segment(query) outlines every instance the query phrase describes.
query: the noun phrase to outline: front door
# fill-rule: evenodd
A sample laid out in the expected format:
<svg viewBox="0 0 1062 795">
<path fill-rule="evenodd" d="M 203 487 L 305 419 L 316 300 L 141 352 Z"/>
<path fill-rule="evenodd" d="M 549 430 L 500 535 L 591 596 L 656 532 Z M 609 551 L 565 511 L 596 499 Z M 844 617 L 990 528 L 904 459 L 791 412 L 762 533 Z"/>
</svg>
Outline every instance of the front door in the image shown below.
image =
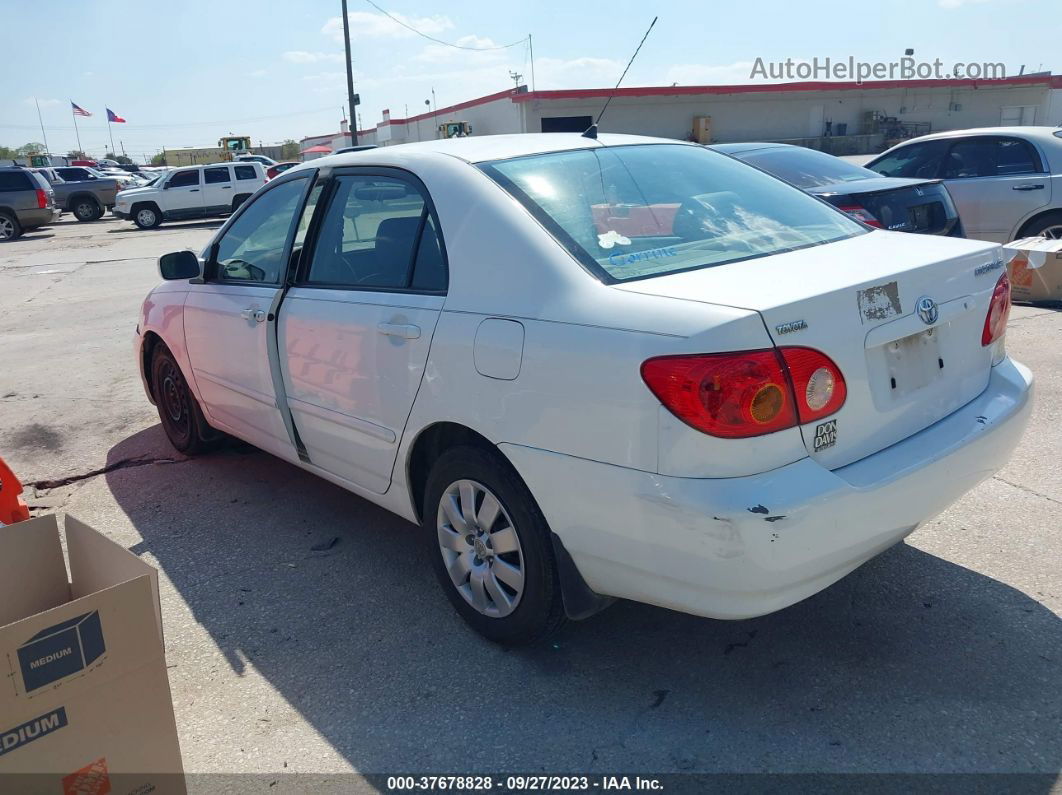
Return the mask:
<svg viewBox="0 0 1062 795">
<path fill-rule="evenodd" d="M 278 333 L 283 384 L 294 423 L 311 463 L 344 480 L 381 494 L 388 489 L 400 439 L 420 385 L 435 326 L 444 301 L 447 279 L 445 256 L 437 220 L 424 187 L 418 182 L 392 170 L 345 169 L 335 177 L 327 209 L 322 214 L 312 254 L 304 258 L 297 283 L 288 293 L 280 310 Z"/>
<path fill-rule="evenodd" d="M 308 182 L 306 177 L 281 182 L 255 199 L 235 218 L 212 248 L 212 263 L 208 263 L 206 283 L 192 286 L 185 304 L 185 335 L 193 377 L 202 399 L 203 409 L 212 423 L 263 449 L 292 461 L 298 457 L 281 408 L 274 382 L 276 314 L 297 214 Z"/>
<path fill-rule="evenodd" d="M 167 219 L 177 219 L 201 216 L 203 203 L 202 199 L 201 170 L 197 168 L 176 171 L 169 177 L 158 196 L 158 202 L 162 211 Z"/>
</svg>

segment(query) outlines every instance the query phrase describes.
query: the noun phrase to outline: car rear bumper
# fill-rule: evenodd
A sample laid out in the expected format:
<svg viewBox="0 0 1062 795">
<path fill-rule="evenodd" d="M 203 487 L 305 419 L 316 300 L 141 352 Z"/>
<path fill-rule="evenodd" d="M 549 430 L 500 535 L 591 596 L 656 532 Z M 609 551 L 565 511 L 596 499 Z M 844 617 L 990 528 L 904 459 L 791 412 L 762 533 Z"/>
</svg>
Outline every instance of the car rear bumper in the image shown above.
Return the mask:
<svg viewBox="0 0 1062 795">
<path fill-rule="evenodd" d="M 52 223 L 57 220 L 61 212 L 58 208 L 52 207 L 44 207 L 46 208 L 23 210 L 17 211 L 17 217 L 21 226 L 25 229 L 32 229 Z"/>
<path fill-rule="evenodd" d="M 1003 466 L 1018 443 L 1031 412 L 1032 374 L 1008 358 L 994 368 L 986 391 L 964 407 L 913 436 L 850 465 L 830 472 L 809 458 L 755 476 L 721 479 L 668 477 L 510 444 L 501 445 L 536 497 L 553 531 L 560 537 L 589 587 L 599 594 L 626 598 L 709 617 L 739 619 L 776 611 L 816 593 L 912 532 Z"/>
</svg>

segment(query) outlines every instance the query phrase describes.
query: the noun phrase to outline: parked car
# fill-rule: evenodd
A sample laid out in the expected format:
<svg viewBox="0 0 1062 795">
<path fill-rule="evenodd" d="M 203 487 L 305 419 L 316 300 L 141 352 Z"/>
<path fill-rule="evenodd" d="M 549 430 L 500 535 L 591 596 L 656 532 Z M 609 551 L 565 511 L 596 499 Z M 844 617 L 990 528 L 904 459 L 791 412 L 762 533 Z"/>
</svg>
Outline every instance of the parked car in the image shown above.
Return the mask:
<svg viewBox="0 0 1062 795">
<path fill-rule="evenodd" d="M 236 156 L 234 159 L 235 162 L 258 162 L 268 167 L 276 164 L 278 162 L 264 155 L 252 154 L 242 154 Z"/>
<path fill-rule="evenodd" d="M 886 176 L 943 180 L 957 207 L 968 237 L 1003 243 L 1025 237 L 1042 235 L 1062 239 L 1062 130 L 1048 127 L 999 127 L 945 132 L 919 137 L 895 146 L 866 164 L 866 168 Z"/>
<path fill-rule="evenodd" d="M 61 178 L 62 182 L 52 183 L 56 205 L 62 209 L 72 212 L 79 222 L 88 222 L 98 220 L 106 211 L 115 205 L 118 181 L 87 167 L 74 167 L 57 167 L 52 170 Z"/>
<path fill-rule="evenodd" d="M 114 213 L 118 218 L 130 219 L 139 227 L 144 229 L 156 227 L 164 221 L 182 220 L 223 215 L 233 212 L 252 194 L 267 181 L 262 163 L 251 162 L 224 163 L 175 169 L 152 184 L 121 191 L 118 195 Z"/>
<path fill-rule="evenodd" d="M 829 202 L 858 220 L 871 226 L 896 231 L 935 234 L 964 237 L 963 227 L 956 209 L 947 190 L 939 180 L 889 178 L 826 153 L 797 146 L 773 143 L 714 144 L 713 148 L 759 168 Z"/>
<path fill-rule="evenodd" d="M 266 172 L 267 178 L 272 179 L 291 168 L 292 168 L 301 164 L 298 161 L 288 162 L 277 163 L 267 168 Z"/>
<path fill-rule="evenodd" d="M 229 433 L 422 525 L 435 573 L 457 612 L 484 636 L 506 643 L 533 642 L 568 617 L 587 617 L 617 596 L 716 618 L 743 618 L 775 611 L 819 591 L 912 532 L 1006 462 L 1029 419 L 1032 376 L 1004 350 L 1009 288 L 999 246 L 976 241 L 875 230 L 759 169 L 695 144 L 622 135 L 529 134 L 429 141 L 313 160 L 272 180 L 223 225 L 200 256 L 188 251 L 164 255 L 158 264 L 166 281 L 147 296 L 137 325 L 136 360 L 170 442 L 185 455 L 204 452 Z"/>
<path fill-rule="evenodd" d="M 45 225 L 58 219 L 60 212 L 54 203 L 54 192 L 45 179 L 31 170 L 21 167 L 0 167 L 0 242 L 17 239 L 25 232 Z"/>
</svg>

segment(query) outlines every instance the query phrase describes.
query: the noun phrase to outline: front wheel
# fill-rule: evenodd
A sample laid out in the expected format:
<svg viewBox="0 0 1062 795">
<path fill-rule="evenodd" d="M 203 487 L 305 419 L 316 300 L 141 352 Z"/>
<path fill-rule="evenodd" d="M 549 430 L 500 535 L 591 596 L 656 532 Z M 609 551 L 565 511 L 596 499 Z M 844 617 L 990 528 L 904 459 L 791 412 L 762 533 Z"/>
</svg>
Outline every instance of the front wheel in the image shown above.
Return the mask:
<svg viewBox="0 0 1062 795">
<path fill-rule="evenodd" d="M 178 364 L 169 350 L 160 343 L 153 353 L 151 368 L 153 393 L 163 429 L 172 445 L 177 451 L 190 456 L 209 451 L 217 446 L 223 436 L 208 425 L 195 397 L 189 389 Z"/>
<path fill-rule="evenodd" d="M 565 619 L 557 569 L 554 560 L 549 527 L 525 484 L 500 454 L 475 447 L 458 447 L 443 453 L 430 472 L 426 489 L 423 525 L 431 547 L 431 555 L 438 580 L 458 613 L 470 626 L 490 640 L 508 645 L 530 644 L 545 638 L 563 624 Z"/>
<path fill-rule="evenodd" d="M 142 206 L 137 208 L 133 214 L 133 220 L 135 225 L 142 229 L 150 229 L 159 226 L 161 222 L 161 214 L 156 208 L 149 206 Z"/>
</svg>

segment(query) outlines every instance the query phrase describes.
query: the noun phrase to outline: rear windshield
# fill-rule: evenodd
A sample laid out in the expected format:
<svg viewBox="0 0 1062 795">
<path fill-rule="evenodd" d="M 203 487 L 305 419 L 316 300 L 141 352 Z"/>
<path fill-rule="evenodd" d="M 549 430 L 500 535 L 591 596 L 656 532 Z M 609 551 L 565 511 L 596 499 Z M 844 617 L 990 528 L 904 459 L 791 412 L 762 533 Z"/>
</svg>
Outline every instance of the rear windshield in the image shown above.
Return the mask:
<svg viewBox="0 0 1062 795">
<path fill-rule="evenodd" d="M 831 242 L 867 232 L 865 228 L 841 212 L 787 184 L 721 154 L 691 145 L 646 144 L 549 153 L 481 164 L 482 169 L 524 205 L 586 267 L 605 282 L 626 281 L 735 262 Z"/>
<path fill-rule="evenodd" d="M 785 146 L 732 153 L 734 157 L 758 167 L 801 188 L 806 189 L 870 178 L 877 179 L 880 175 L 870 170 L 825 153 L 800 147 Z"/>
</svg>

